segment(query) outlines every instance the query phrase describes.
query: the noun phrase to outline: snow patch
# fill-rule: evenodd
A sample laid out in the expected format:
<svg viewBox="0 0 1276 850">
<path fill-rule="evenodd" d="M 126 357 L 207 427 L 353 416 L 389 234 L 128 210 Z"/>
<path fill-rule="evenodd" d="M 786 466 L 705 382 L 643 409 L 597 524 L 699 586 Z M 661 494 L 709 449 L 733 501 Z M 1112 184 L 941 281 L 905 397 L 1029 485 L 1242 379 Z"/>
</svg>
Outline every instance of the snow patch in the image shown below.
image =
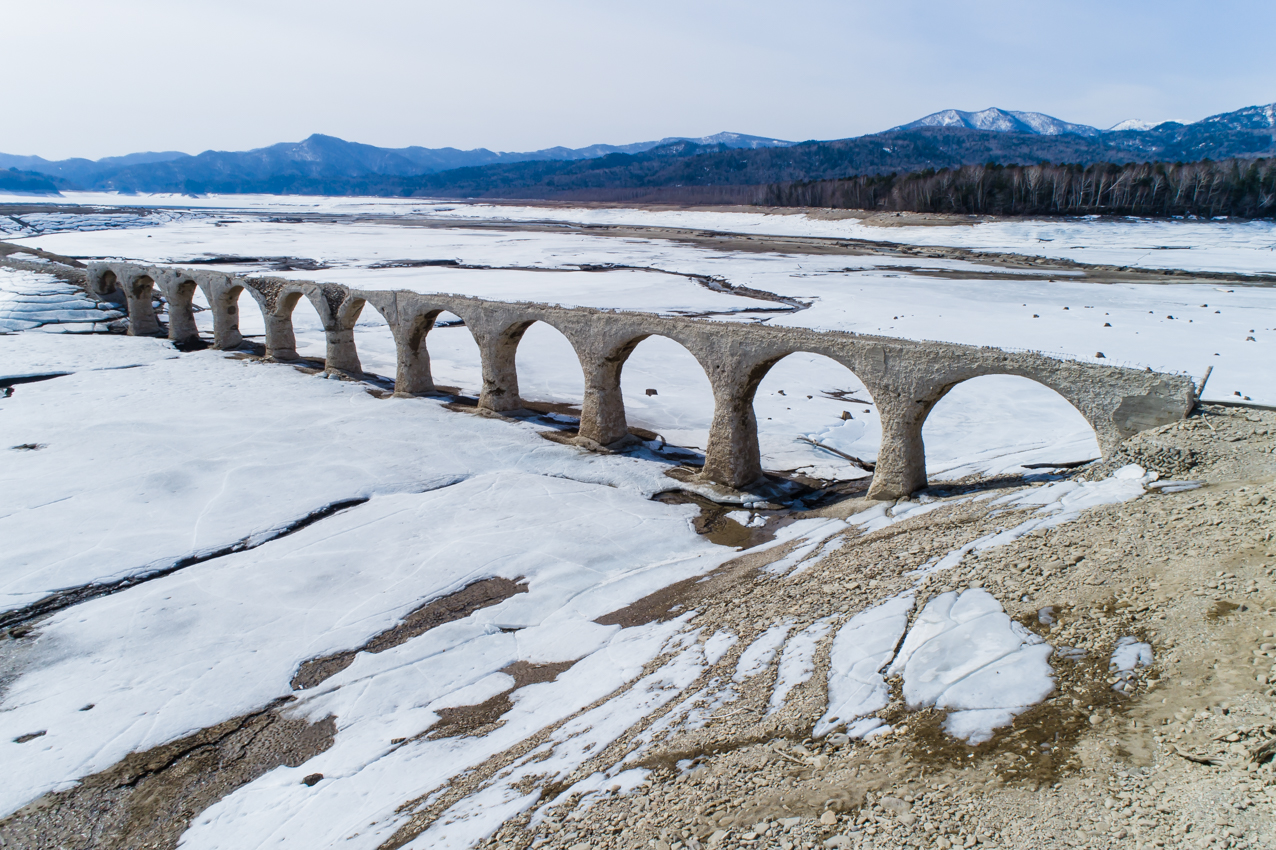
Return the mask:
<svg viewBox="0 0 1276 850">
<path fill-rule="evenodd" d="M 885 707 L 889 701 L 889 694 L 881 671 L 890 660 L 908 624 L 908 617 L 914 603 L 912 596 L 901 596 L 855 615 L 838 632 L 834 640 L 830 656 L 828 709 L 814 727 L 813 736 L 818 738 L 828 734 L 840 724 L 850 724 L 855 720 Z M 846 733 L 851 734 L 850 725 Z"/>
<path fill-rule="evenodd" d="M 1052 649 L 1042 639 L 1008 617 L 992 594 L 979 588 L 960 593 L 948 592 L 931 599 L 919 613 L 887 675 L 903 674 L 903 695 L 911 709 L 934 706 L 951 710 L 945 730 L 976 744 L 991 738 L 992 730 L 1046 697 L 1055 686 L 1048 660 Z"/>
</svg>

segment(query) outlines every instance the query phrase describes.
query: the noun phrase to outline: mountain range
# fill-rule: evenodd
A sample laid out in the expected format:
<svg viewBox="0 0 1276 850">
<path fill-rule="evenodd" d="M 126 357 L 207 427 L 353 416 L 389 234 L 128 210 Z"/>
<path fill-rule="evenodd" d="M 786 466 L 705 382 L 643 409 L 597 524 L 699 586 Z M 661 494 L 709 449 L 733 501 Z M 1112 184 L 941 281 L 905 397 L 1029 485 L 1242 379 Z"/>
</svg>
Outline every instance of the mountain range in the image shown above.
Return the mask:
<svg viewBox="0 0 1276 850">
<path fill-rule="evenodd" d="M 200 181 L 240 180 L 255 182 L 292 174 L 313 178 L 334 178 L 374 175 L 415 176 L 458 168 L 529 161 L 572 161 L 593 159 L 612 154 L 635 154 L 684 140 L 701 145 L 719 145 L 729 149 L 753 149 L 792 145 L 789 141 L 732 133 L 721 133 L 693 139 L 679 137 L 621 145 L 598 144 L 576 149 L 557 147 L 528 152 L 495 152 L 485 149 L 461 150 L 454 148 L 382 148 L 318 134 L 296 143 L 283 143 L 244 152 L 208 151 L 195 156 L 179 152 L 149 152 L 92 160 L 78 158 L 51 162 L 39 156 L 17 156 L 0 153 L 0 168 L 30 172 L 65 182 L 68 187 L 132 191 L 165 191 L 145 187 Z"/>
<path fill-rule="evenodd" d="M 78 159 L 51 162 L 38 157 L 1 156 L 0 173 L 0 190 L 37 192 L 76 188 L 125 192 L 270 193 L 601 200 L 683 200 L 724 201 L 743 196 L 744 187 L 947 168 L 981 163 L 1018 164 L 1220 160 L 1276 155 L 1276 104 L 1248 107 L 1192 123 L 1127 121 L 1103 130 L 1038 113 L 990 109 L 974 112 L 944 110 L 884 132 L 840 140 L 795 142 L 733 133 L 697 138 L 671 138 L 632 144 L 549 149 L 520 153 L 414 147 L 390 149 L 355 143 L 324 135 L 243 152 L 208 151 L 195 156 L 174 152 L 142 153 L 93 161 Z"/>
</svg>

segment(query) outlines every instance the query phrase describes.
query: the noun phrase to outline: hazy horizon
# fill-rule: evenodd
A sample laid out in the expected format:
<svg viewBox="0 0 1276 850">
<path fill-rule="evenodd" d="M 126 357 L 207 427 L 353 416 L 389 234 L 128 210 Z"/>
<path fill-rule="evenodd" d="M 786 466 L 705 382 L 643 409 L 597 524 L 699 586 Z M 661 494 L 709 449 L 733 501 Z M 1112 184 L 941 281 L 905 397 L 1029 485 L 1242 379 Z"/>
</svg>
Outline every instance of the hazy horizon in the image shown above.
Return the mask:
<svg viewBox="0 0 1276 850">
<path fill-rule="evenodd" d="M 1207 15 L 1183 0 L 1105 5 L 1091 0 L 1040 3 L 1027 10 L 1008 0 L 876 3 L 809 0 L 787 5 L 780 15 L 771 4 L 706 1 L 690 6 L 657 0 L 640 8 L 603 6 L 568 0 L 531 5 L 502 0 L 463 6 L 383 0 L 354 8 L 327 0 L 175 5 L 152 0 L 127 0 L 107 6 L 75 0 L 37 5 L 7 1 L 11 120 L 0 127 L 0 151 L 16 155 L 94 159 L 144 151 L 246 150 L 323 134 L 385 147 L 425 146 L 512 151 L 627 143 L 728 131 L 792 140 L 843 138 L 877 132 L 947 108 L 1035 111 L 1104 129 L 1126 119 L 1189 121 L 1276 99 L 1276 72 L 1266 60 L 1266 35 L 1276 24 L 1276 7 L 1244 0 L 1214 4 Z"/>
</svg>

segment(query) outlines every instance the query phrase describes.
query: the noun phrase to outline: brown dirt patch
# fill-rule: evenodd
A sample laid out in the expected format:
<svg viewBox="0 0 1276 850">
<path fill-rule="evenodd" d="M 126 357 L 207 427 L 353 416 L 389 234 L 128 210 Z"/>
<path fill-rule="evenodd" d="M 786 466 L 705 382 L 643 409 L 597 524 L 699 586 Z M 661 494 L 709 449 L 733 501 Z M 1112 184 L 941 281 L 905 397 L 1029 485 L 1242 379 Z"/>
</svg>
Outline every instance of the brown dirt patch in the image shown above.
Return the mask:
<svg viewBox="0 0 1276 850">
<path fill-rule="evenodd" d="M 280 700 L 263 710 L 223 722 L 182 739 L 129 756 L 107 770 L 85 778 L 69 791 L 46 794 L 0 822 L 0 847 L 18 847 L 27 850 L 133 850 L 137 848 L 176 848 L 180 837 L 199 813 L 241 786 L 282 765 L 296 767 L 329 748 L 337 731 L 333 717 L 314 723 L 286 718 L 279 711 L 288 700 Z"/>
<path fill-rule="evenodd" d="M 491 578 L 472 583 L 456 593 L 434 600 L 411 612 L 397 625 L 377 635 L 361 647 L 306 661 L 298 669 L 291 682 L 292 690 L 302 690 L 314 687 L 349 666 L 360 652 L 378 653 L 397 646 L 431 629 L 468 616 L 478 610 L 498 603 L 516 594 L 527 592 L 527 585 L 502 578 Z"/>
</svg>

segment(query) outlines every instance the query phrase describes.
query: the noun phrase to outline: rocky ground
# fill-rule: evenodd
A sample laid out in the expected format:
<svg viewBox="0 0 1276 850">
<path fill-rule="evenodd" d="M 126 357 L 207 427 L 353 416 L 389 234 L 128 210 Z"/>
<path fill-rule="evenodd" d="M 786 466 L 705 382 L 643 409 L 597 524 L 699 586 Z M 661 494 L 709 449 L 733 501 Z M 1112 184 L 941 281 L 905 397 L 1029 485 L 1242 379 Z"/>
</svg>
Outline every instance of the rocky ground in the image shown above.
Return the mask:
<svg viewBox="0 0 1276 850">
<path fill-rule="evenodd" d="M 835 733 L 817 741 L 808 736 L 826 701 L 827 649 L 817 655 L 815 675 L 793 692 L 782 710 L 767 715 L 770 681 L 757 681 L 702 728 L 658 738 L 659 719 L 631 732 L 579 771 L 581 777 L 619 761 L 646 742 L 638 762 L 653 770 L 634 791 L 567 796 L 554 806 L 508 823 L 486 845 L 493 848 L 683 848 L 952 847 L 1276 847 L 1276 681 L 1276 516 L 1276 413 L 1210 405 L 1186 420 L 1131 439 L 1118 457 L 1083 474 L 1096 478 L 1131 460 L 1163 473 L 1164 479 L 1192 477 L 1204 486 L 1092 509 L 1077 520 L 962 559 L 955 568 L 930 574 L 919 586 L 918 605 L 946 590 L 982 587 L 993 593 L 1009 614 L 1054 645 L 1055 690 L 1048 699 L 975 747 L 940 732 L 943 711 L 909 712 L 893 679 L 894 700 L 880 715 L 893 730 L 860 742 Z M 861 536 L 848 535 L 834 552 L 790 579 L 776 579 L 759 569 L 762 559 L 745 557 L 705 582 L 647 606 L 698 612 L 695 623 L 739 629 L 742 639 L 702 680 L 730 673 L 750 636 L 785 614 L 802 627 L 839 611 L 862 607 L 918 581 L 907 573 L 1007 522 L 983 502 L 964 502 Z M 1152 645 L 1154 663 L 1118 677 L 1108 666 L 1112 650 L 1127 635 Z M 1011 486 L 1011 482 L 968 482 L 945 489 L 949 492 Z M 437 807 L 400 835 L 405 842 L 439 812 Z M 843 516 L 865 507 L 852 500 L 825 510 Z"/>
</svg>

